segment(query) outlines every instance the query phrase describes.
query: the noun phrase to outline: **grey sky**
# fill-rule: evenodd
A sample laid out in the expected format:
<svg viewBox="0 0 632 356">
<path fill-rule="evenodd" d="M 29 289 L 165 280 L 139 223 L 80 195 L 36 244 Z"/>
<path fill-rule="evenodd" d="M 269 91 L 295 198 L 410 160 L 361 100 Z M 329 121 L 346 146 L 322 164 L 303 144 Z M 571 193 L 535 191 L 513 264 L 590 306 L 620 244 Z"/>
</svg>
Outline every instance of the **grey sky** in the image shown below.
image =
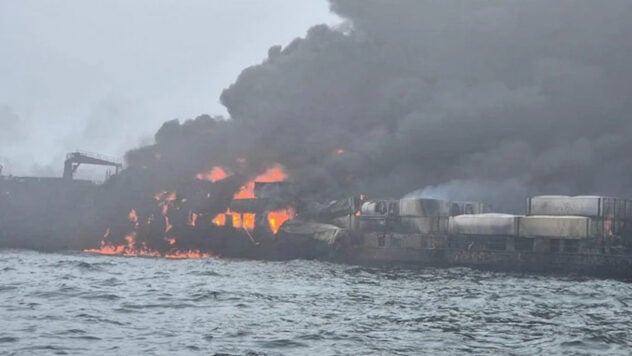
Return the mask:
<svg viewBox="0 0 632 356">
<path fill-rule="evenodd" d="M 158 1 L 154 0 L 120 1 L 24 1 L 0 0 L 0 131 L 0 161 L 14 174 L 60 174 L 64 152 L 78 148 L 117 156 L 144 141 L 151 141 L 154 132 L 167 119 L 193 117 L 203 113 L 226 114 L 218 99 L 222 89 L 231 84 L 245 67 L 261 62 L 267 55 L 268 48 L 276 44 L 286 44 L 297 36 L 303 36 L 308 28 L 319 23 L 335 24 L 340 20 L 329 12 L 326 0 L 304 0 Z"/>
</svg>

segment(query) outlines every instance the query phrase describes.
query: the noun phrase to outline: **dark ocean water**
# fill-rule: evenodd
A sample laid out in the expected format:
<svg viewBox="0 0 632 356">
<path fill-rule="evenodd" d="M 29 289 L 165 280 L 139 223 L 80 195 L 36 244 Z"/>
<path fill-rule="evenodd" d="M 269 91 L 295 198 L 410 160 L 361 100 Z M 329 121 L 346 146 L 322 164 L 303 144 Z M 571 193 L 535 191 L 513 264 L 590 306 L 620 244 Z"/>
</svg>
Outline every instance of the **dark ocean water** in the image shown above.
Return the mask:
<svg viewBox="0 0 632 356">
<path fill-rule="evenodd" d="M 485 272 L 461 268 L 444 269 L 422 268 L 372 268 L 307 261 L 268 262 L 215 259 L 193 260 L 173 260 L 100 256 L 77 253 L 49 254 L 21 251 L 0 251 L 0 354 L 140 355 L 153 354 L 309 355 L 522 354 L 630 354 L 632 350 L 632 284 L 617 281 L 571 277 L 522 275 Z"/>
</svg>

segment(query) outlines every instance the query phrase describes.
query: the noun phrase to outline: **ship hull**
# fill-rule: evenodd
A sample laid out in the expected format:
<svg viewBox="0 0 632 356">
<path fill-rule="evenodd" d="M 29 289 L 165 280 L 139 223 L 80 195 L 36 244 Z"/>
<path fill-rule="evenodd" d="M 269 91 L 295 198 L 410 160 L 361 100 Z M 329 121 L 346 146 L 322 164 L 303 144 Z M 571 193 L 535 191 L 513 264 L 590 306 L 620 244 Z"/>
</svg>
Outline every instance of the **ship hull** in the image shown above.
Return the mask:
<svg viewBox="0 0 632 356">
<path fill-rule="evenodd" d="M 358 238 L 344 249 L 344 254 L 337 256 L 336 261 L 357 264 L 398 264 L 449 267 L 456 266 L 498 271 L 535 273 L 544 274 L 548 273 L 581 275 L 623 279 L 632 279 L 632 255 L 615 249 L 602 251 L 591 247 L 595 246 L 594 241 L 583 241 L 578 244 L 578 252 L 570 253 L 559 250 L 551 250 L 551 246 L 563 249 L 555 239 L 538 239 L 531 247 L 531 251 L 516 251 L 515 239 L 508 237 L 501 239 L 505 244 L 498 245 L 498 237 L 493 237 L 494 244 L 490 245 L 488 240 L 477 239 L 475 243 L 466 241 L 460 244 L 451 243 L 452 236 L 430 236 L 416 235 L 380 236 L 380 234 L 366 234 Z M 533 251 L 534 247 L 543 251 Z"/>
</svg>

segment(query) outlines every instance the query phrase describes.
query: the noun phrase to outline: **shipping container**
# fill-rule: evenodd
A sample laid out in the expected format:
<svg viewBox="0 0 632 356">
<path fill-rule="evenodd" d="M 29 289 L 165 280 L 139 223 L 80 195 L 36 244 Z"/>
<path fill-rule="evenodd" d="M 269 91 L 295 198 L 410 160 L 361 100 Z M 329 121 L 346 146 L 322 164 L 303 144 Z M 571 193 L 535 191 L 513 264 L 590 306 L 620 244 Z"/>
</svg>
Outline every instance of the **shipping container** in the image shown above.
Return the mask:
<svg viewBox="0 0 632 356">
<path fill-rule="evenodd" d="M 485 203 L 473 201 L 457 201 L 453 202 L 459 207 L 459 214 L 482 214 L 491 212 L 491 207 Z"/>
<path fill-rule="evenodd" d="M 519 216 L 507 214 L 485 213 L 487 214 L 460 215 L 449 218 L 449 232 L 452 234 L 479 235 L 492 236 L 518 236 L 518 230 Z"/>
<path fill-rule="evenodd" d="M 458 215 L 459 211 L 458 205 L 452 202 L 444 200 L 432 199 L 408 198 L 399 200 L 399 212 L 400 216 L 419 217 L 446 217 L 456 215 Z"/>
<path fill-rule="evenodd" d="M 401 217 L 400 223 L 404 230 L 409 233 L 434 234 L 448 234 L 448 229 L 449 217 L 445 216 L 425 217 L 415 217 L 408 216 L 404 217 Z"/>
<path fill-rule="evenodd" d="M 518 231 L 520 237 L 544 237 L 569 239 L 603 238 L 606 232 L 603 219 L 580 216 L 526 216 L 519 218 Z"/>
<path fill-rule="evenodd" d="M 566 216 L 580 216 L 606 218 L 627 220 L 632 218 L 632 204 L 629 200 L 611 197 L 595 196 L 535 196 L 527 199 L 527 215 L 543 215 Z"/>
</svg>

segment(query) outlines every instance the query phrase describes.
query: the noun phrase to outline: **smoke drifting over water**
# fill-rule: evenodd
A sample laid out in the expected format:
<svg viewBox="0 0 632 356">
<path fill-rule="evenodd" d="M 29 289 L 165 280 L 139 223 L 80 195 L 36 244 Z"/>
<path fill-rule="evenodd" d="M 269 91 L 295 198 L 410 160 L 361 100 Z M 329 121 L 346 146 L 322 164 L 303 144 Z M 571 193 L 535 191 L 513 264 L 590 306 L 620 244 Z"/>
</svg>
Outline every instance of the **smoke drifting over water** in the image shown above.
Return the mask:
<svg viewBox="0 0 632 356">
<path fill-rule="evenodd" d="M 446 198 L 487 200 L 498 209 L 521 211 L 526 194 L 554 193 L 559 194 L 592 193 L 628 195 L 632 173 L 631 142 L 632 43 L 632 4 L 628 1 L 396 1 L 331 0 L 331 10 L 349 21 L 338 29 L 321 25 L 311 28 L 305 38 L 297 39 L 284 47 L 272 47 L 264 63 L 245 69 L 234 84 L 224 91 L 220 99 L 232 117 L 227 121 L 202 118 L 182 124 L 167 122 L 156 136 L 157 145 L 128 153 L 132 167 L 159 152 L 162 158 L 153 168 L 188 176 L 217 164 L 231 165 L 240 157 L 258 165 L 244 174 L 251 175 L 273 162 L 284 164 L 292 180 L 302 184 L 304 192 L 331 197 L 363 192 L 375 196 L 401 196 L 420 187 Z"/>
</svg>

